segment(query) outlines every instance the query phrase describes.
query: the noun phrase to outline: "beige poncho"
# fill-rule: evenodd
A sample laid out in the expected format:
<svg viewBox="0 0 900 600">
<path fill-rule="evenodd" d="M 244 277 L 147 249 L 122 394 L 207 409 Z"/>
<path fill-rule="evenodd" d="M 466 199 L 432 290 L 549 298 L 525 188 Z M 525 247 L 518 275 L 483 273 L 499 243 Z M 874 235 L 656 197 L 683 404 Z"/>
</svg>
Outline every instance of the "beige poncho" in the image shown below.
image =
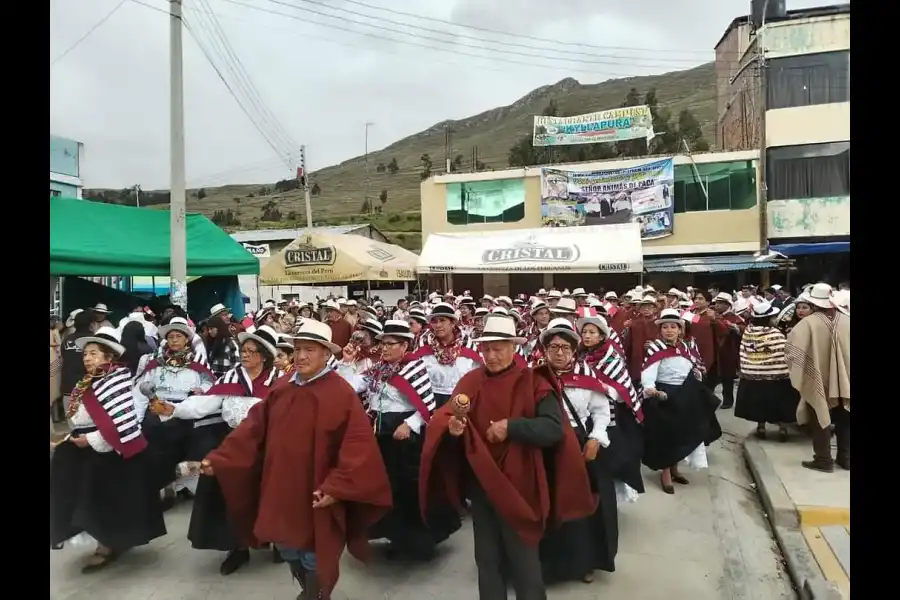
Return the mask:
<svg viewBox="0 0 900 600">
<path fill-rule="evenodd" d="M 828 427 L 831 423 L 829 410 L 840 405 L 842 399 L 845 410 L 850 411 L 850 317 L 837 312 L 833 320 L 818 311 L 801 320 L 788 335 L 785 351 L 793 387 L 799 391 L 801 398 L 797 411 L 798 424 L 805 424 L 811 420 L 813 411 L 822 429 Z"/>
</svg>

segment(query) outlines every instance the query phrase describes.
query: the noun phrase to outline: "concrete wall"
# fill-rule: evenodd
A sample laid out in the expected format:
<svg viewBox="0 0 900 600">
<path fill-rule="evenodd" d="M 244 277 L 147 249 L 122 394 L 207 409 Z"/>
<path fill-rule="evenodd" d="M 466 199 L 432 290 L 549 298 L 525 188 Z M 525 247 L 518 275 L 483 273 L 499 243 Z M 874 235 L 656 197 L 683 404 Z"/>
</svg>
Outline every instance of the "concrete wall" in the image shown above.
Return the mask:
<svg viewBox="0 0 900 600">
<path fill-rule="evenodd" d="M 423 244 L 431 233 L 477 231 L 498 231 L 541 227 L 540 167 L 489 172 L 435 176 L 421 183 L 421 207 Z M 645 256 L 663 255 L 708 254 L 727 252 L 753 252 L 759 249 L 759 214 L 756 206 L 749 209 L 679 213 L 675 214 L 673 236 L 643 242 Z M 525 217 L 520 222 L 457 225 L 449 224 L 446 215 L 446 183 L 481 181 L 502 178 L 525 178 Z M 553 166 L 575 170 L 613 169 L 639 165 L 653 159 L 632 159 Z M 695 154 L 693 158 L 696 164 L 742 160 L 756 160 L 758 153 L 749 152 Z M 677 154 L 675 164 L 690 164 L 690 157 Z"/>
</svg>

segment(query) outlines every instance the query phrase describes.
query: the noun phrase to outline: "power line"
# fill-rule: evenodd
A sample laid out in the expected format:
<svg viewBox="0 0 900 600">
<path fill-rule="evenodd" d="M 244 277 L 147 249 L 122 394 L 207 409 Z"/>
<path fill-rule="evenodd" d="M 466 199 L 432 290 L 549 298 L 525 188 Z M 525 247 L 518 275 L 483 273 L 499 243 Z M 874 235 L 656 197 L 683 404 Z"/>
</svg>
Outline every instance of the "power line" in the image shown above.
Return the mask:
<svg viewBox="0 0 900 600">
<path fill-rule="evenodd" d="M 381 22 L 441 35 L 449 35 L 457 38 L 471 40 L 485 44 L 492 44 L 524 49 L 565 54 L 568 57 L 555 57 L 536 54 L 527 54 L 506 50 L 490 48 L 489 50 L 517 55 L 556 60 L 582 62 L 590 64 L 621 64 L 622 60 L 633 61 L 636 57 L 601 55 L 566 49 L 538 48 L 532 45 L 500 40 L 493 40 L 480 37 L 430 28 L 358 12 L 316 0 L 297 0 L 303 3 L 327 8 L 331 10 Z M 316 15 L 371 27 L 377 27 L 368 23 L 356 21 L 342 16 L 325 13 L 307 8 L 300 7 L 295 4 L 281 0 L 266 0 L 271 3 L 291 8 Z M 653 59 L 659 61 L 677 63 L 696 62 L 696 58 L 686 59 L 673 58 L 666 56 Z M 567 58 L 576 55 L 595 58 L 618 59 L 616 63 L 608 60 L 588 60 Z M 421 37 L 426 37 L 389 28 L 383 28 L 388 31 Z M 436 40 L 432 38 L 424 38 L 451 44 L 458 44 L 458 42 L 447 40 Z M 659 66 L 657 65 L 642 65 L 634 62 L 634 66 Z"/>
<path fill-rule="evenodd" d="M 584 48 L 592 48 L 602 50 L 628 50 L 641 52 L 658 52 L 654 49 L 613 46 L 600 46 L 577 42 L 570 42 L 514 33 L 478 26 L 459 23 L 448 20 L 377 6 L 356 0 L 344 0 L 345 4 L 355 5 L 391 14 L 447 25 L 454 27 L 528 40 L 565 46 Z M 709 53 L 707 50 L 683 50 L 670 53 Z M 318 4 L 320 2 L 311 2 Z"/>
<path fill-rule="evenodd" d="M 51 68 L 65 57 L 72 51 L 88 38 L 107 21 L 125 4 L 126 0 L 121 0 L 118 4 L 97 22 L 82 36 L 77 40 L 55 59 L 50 62 L 50 66 Z"/>
<path fill-rule="evenodd" d="M 260 127 L 266 130 L 273 143 L 281 149 L 280 155 L 288 168 L 293 168 L 299 156 L 298 146 L 265 103 L 228 39 L 211 8 L 205 0 L 197 0 L 207 9 L 190 11 L 204 17 L 196 20 L 202 29 L 211 33 L 213 53 L 218 53 L 219 58 L 233 78 L 233 87 L 243 95 L 245 101 L 249 104 L 248 109 L 256 114 Z"/>
</svg>

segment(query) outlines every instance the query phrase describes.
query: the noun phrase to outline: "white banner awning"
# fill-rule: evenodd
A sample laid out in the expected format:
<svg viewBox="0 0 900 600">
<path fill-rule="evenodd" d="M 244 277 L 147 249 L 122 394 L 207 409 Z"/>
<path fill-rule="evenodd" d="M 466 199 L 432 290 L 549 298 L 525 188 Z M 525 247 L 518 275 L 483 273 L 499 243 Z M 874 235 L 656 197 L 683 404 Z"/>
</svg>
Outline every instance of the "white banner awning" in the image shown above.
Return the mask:
<svg viewBox="0 0 900 600">
<path fill-rule="evenodd" d="M 466 233 L 436 233 L 429 236 L 419 258 L 418 269 L 420 273 L 507 273 L 530 272 L 611 273 L 642 272 L 643 266 L 640 225 L 635 223 L 592 226 L 545 228 Z"/>
</svg>

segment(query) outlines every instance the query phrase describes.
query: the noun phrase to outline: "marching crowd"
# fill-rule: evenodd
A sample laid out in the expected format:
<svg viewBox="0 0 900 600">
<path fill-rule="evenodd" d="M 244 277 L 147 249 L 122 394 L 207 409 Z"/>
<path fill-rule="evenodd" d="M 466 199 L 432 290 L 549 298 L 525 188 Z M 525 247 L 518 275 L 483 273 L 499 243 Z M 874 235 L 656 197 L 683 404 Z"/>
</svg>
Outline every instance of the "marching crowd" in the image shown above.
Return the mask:
<svg viewBox="0 0 900 600">
<path fill-rule="evenodd" d="M 427 561 L 460 526 L 464 514 L 472 519 L 480 599 L 504 600 L 510 586 L 520 600 L 545 599 L 547 584 L 566 580 L 593 581 L 595 571 L 614 572 L 618 543 L 618 506 L 637 501 L 645 490 L 642 465 L 658 473 L 658 487 L 668 495 L 690 482 L 683 470 L 706 468 L 708 448 L 721 434 L 716 412 L 734 407 L 735 415 L 755 423 L 760 438 L 772 423 L 783 441 L 796 423 L 810 427 L 814 457 L 802 466 L 825 472 L 849 467 L 849 291 L 817 282 L 795 298 L 778 285 L 758 293 L 749 286 L 733 294 L 721 290 L 635 288 L 622 295 L 550 289 L 514 298 L 431 293 L 426 302 L 400 301 L 393 312 L 380 305 L 337 298 L 317 306 L 270 302 L 241 322 L 220 303 L 196 326 L 179 306 L 167 306 L 159 316 L 141 306 L 113 326 L 103 305 L 71 313 L 57 339 L 51 321 L 51 406 L 54 401 L 54 339 L 59 347 L 61 407 L 71 432 L 52 442 L 50 544 L 55 550 L 67 543 L 91 543 L 96 548 L 82 570 L 87 573 L 103 569 L 126 551 L 167 534 L 163 512 L 180 495 L 193 498 L 188 538 L 194 549 L 225 551 L 220 573 L 227 576 L 250 562 L 250 548 L 270 547 L 274 561 L 286 563 L 306 600 L 329 598 L 338 580 L 338 562 L 344 550 L 364 560 L 374 539 L 388 539 L 388 556 Z M 831 455 L 831 436 L 837 437 L 837 458 Z M 722 400 L 712 393 L 721 384 Z"/>
</svg>

